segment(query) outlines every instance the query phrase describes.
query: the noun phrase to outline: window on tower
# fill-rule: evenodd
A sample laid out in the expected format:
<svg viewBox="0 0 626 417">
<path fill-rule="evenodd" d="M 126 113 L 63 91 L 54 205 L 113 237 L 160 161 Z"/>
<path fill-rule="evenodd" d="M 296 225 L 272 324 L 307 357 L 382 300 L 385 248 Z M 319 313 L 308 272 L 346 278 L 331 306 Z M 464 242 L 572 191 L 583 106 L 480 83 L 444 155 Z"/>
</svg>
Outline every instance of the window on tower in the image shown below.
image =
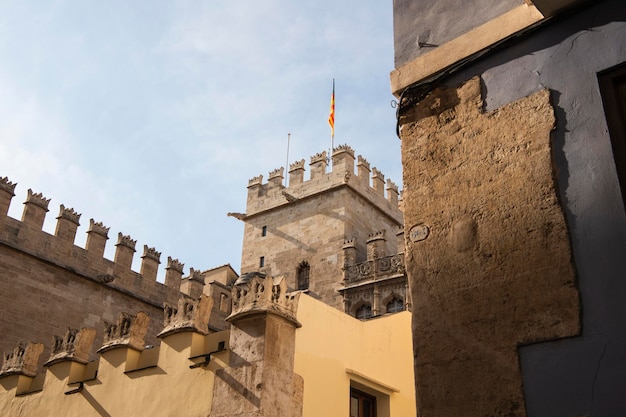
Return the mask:
<svg viewBox="0 0 626 417">
<path fill-rule="evenodd" d="M 307 261 L 302 261 L 299 265 L 297 269 L 297 290 L 305 290 L 309 288 L 309 281 L 310 267 Z"/>
</svg>

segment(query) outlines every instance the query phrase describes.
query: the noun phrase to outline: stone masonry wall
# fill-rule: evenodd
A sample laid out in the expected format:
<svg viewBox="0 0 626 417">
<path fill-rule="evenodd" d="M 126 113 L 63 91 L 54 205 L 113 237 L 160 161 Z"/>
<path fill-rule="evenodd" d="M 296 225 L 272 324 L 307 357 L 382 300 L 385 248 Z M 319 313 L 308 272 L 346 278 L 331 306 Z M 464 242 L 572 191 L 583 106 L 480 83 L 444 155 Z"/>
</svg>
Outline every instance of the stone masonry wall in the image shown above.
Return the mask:
<svg viewBox="0 0 626 417">
<path fill-rule="evenodd" d="M 55 235 L 41 231 L 50 200 L 29 190 L 21 222 L 6 215 L 16 186 L 5 178 L 0 178 L 0 301 L 2 306 L 0 317 L 0 352 L 10 351 L 20 342 L 35 340 L 50 343 L 54 334 L 63 334 L 69 325 L 76 328 L 91 327 L 97 329 L 96 344 L 102 341 L 103 321 L 113 321 L 123 311 L 133 314 L 143 310 L 151 319 L 150 334 L 156 334 L 162 317 L 164 302 L 174 303 L 181 296 L 180 287 L 183 265 L 169 257 L 165 285 L 156 281 L 160 253 L 145 246 L 140 274 L 131 270 L 135 241 L 128 236 L 119 235 L 116 247 L 115 261 L 111 261 L 103 257 L 109 229 L 100 223 L 91 222 L 85 249 L 73 244 L 80 217 L 76 212 L 61 205 Z M 155 338 L 146 342 L 154 345 Z M 46 349 L 42 358 L 50 353 Z"/>
<path fill-rule="evenodd" d="M 361 247 L 361 256 L 365 259 L 365 244 L 368 234 L 373 230 L 397 230 L 398 224 L 378 215 L 367 208 L 367 204 L 346 188 L 329 191 L 322 195 L 294 203 L 285 209 L 272 211 L 260 216 L 254 217 L 247 221 L 244 231 L 246 237 L 242 257 L 242 273 L 255 270 L 264 269 L 274 275 L 284 276 L 290 288 L 296 288 L 296 269 L 303 260 L 310 264 L 310 290 L 312 295 L 337 308 L 343 308 L 342 298 L 338 290 L 341 286 L 342 278 L 342 246 L 346 238 L 354 237 Z M 387 253 L 396 253 L 395 233 L 388 233 L 392 239 L 387 242 Z M 259 268 L 259 259 L 263 255 L 265 259 L 265 268 Z M 263 225 L 267 228 L 266 236 L 260 235 Z"/>
<path fill-rule="evenodd" d="M 160 328 L 163 314 L 162 307 L 152 302 L 147 302 L 85 278 L 73 272 L 48 263 L 0 245 L 0 302 L 2 306 L 2 313 L 0 317 L 0 351 L 8 352 L 20 342 L 37 341 L 45 343 L 47 350 L 53 341 L 53 335 L 63 334 L 68 326 L 73 328 L 90 327 L 97 330 L 97 341 L 102 341 L 103 320 L 114 322 L 121 312 L 135 313 L 142 311 L 151 317 L 150 335 L 155 335 Z M 151 344 L 157 343 L 155 338 L 146 341 Z M 46 350 L 41 358 L 47 357 L 50 351 Z"/>
<path fill-rule="evenodd" d="M 385 253 L 392 254 L 397 252 L 396 234 L 402 223 L 402 213 L 398 207 L 398 187 L 389 181 L 385 184 L 384 175 L 374 168 L 370 169 L 368 161 L 359 156 L 356 175 L 354 151 L 344 144 L 334 150 L 334 163 L 331 172 L 326 172 L 326 152 L 311 158 L 311 178 L 304 180 L 304 159 L 291 165 L 289 187 L 283 185 L 282 168 L 272 171 L 267 184 L 262 184 L 262 176 L 251 179 L 248 189 L 246 215 L 238 215 L 245 223 L 241 273 L 259 270 L 284 276 L 289 287 L 296 288 L 296 270 L 302 261 L 308 262 L 310 269 L 310 290 L 312 295 L 337 308 L 343 309 L 342 298 L 338 291 L 341 287 L 342 277 L 342 247 L 345 239 L 355 239 L 359 261 L 365 260 L 367 235 L 382 230 L 386 230 Z M 260 257 L 264 257 L 265 266 L 260 268 Z M 263 237 L 263 226 L 267 233 Z"/>
<path fill-rule="evenodd" d="M 525 410 L 517 347 L 522 344 L 577 335 L 579 331 L 579 301 L 567 227 L 557 196 L 552 169 L 550 135 L 555 122 L 549 91 L 543 90 L 489 113 L 484 113 L 479 81 L 476 77 L 458 88 L 438 89 L 408 107 L 401 120 L 406 242 L 406 265 L 412 294 L 416 384 L 418 415 L 453 415 L 476 416 L 494 415 L 525 416 Z"/>
</svg>

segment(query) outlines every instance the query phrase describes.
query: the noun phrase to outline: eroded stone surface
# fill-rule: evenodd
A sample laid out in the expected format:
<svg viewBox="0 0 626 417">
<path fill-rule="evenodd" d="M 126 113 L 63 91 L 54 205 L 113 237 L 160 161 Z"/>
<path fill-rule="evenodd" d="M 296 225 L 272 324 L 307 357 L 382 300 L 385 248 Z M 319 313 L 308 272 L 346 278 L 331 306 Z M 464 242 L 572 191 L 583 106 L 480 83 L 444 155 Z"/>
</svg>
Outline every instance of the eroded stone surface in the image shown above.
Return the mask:
<svg viewBox="0 0 626 417">
<path fill-rule="evenodd" d="M 517 345 L 575 335 L 579 332 L 579 302 L 567 228 L 557 196 L 551 162 L 550 135 L 555 121 L 548 90 L 541 91 L 490 113 L 483 113 L 479 79 L 473 79 L 456 89 L 438 89 L 404 113 L 401 123 L 404 187 L 405 229 L 424 224 L 429 228 L 428 238 L 421 240 L 407 239 L 407 269 L 412 295 L 416 382 L 418 415 L 491 415 L 525 416 L 522 385 L 516 349 Z"/>
</svg>

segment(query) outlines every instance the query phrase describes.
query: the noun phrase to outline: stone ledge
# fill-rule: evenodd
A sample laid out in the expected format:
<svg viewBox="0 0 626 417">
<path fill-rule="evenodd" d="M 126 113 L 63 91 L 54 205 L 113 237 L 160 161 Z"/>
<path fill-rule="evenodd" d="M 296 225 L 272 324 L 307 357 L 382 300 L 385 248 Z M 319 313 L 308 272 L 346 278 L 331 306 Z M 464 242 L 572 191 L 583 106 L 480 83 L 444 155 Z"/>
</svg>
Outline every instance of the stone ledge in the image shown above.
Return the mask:
<svg viewBox="0 0 626 417">
<path fill-rule="evenodd" d="M 438 47 L 432 51 L 422 55 L 392 71 L 390 75 L 392 93 L 399 98 L 402 90 L 411 85 L 421 81 L 486 48 L 544 19 L 544 15 L 534 6 L 524 4 Z"/>
</svg>

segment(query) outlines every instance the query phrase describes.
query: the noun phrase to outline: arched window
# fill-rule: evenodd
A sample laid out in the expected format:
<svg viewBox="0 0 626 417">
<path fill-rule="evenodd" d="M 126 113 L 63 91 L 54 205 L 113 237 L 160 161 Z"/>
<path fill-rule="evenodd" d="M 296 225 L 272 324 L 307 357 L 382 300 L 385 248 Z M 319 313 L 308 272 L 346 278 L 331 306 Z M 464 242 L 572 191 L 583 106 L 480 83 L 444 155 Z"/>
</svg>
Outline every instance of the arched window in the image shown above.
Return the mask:
<svg viewBox="0 0 626 417">
<path fill-rule="evenodd" d="M 356 318 L 359 319 L 367 319 L 372 317 L 372 309 L 370 304 L 363 304 L 363 305 L 359 307 L 356 311 Z"/>
<path fill-rule="evenodd" d="M 307 261 L 302 261 L 297 269 L 297 290 L 305 290 L 309 288 L 309 279 L 310 267 Z"/>
<path fill-rule="evenodd" d="M 387 303 L 386 308 L 387 313 L 393 313 L 397 312 L 404 311 L 404 304 L 403 300 L 395 296 L 392 300 Z"/>
</svg>

